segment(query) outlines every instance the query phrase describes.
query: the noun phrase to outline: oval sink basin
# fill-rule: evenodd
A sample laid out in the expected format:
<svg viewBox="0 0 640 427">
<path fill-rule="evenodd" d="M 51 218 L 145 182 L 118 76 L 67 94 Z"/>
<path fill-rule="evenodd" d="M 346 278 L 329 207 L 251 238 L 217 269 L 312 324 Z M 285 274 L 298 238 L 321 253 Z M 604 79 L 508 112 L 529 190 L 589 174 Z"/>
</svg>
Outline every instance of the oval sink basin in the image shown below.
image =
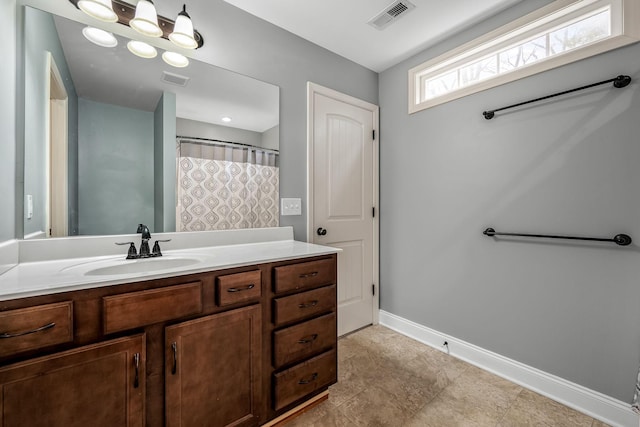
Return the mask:
<svg viewBox="0 0 640 427">
<path fill-rule="evenodd" d="M 144 259 L 123 261 L 115 265 L 110 265 L 89 270 L 83 274 L 91 276 L 111 275 L 128 274 L 148 272 L 153 272 L 192 265 L 198 263 L 199 259 L 187 258 L 153 258 L 149 259 Z"/>
</svg>

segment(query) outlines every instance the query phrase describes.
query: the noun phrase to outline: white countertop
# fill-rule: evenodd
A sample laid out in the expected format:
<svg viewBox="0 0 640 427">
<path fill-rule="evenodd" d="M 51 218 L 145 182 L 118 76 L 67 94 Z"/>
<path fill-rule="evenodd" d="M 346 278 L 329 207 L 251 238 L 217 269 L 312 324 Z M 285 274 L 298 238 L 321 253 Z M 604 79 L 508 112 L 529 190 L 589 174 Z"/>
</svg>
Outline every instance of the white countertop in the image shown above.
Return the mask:
<svg viewBox="0 0 640 427">
<path fill-rule="evenodd" d="M 137 260 L 125 260 L 125 255 L 115 255 L 59 259 L 29 262 L 21 262 L 0 276 L 0 301 L 35 296 L 170 277 L 270 262 L 299 258 L 311 257 L 337 253 L 339 249 L 291 240 L 276 240 L 278 241 L 212 246 L 163 251 L 163 257 Z M 143 271 L 114 274 L 105 274 L 101 268 L 128 264 L 125 269 L 134 263 L 173 262 L 169 260 L 175 260 L 176 264 L 166 268 L 148 271 L 141 265 L 139 269 Z M 183 261 L 189 265 L 178 265 Z"/>
</svg>

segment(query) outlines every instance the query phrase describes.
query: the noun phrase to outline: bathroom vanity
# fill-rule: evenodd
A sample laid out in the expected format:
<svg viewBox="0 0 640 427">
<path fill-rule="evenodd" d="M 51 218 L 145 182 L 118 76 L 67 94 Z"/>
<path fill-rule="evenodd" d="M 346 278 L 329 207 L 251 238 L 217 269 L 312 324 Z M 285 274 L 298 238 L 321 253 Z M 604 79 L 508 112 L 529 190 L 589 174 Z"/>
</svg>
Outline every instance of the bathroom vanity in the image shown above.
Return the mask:
<svg viewBox="0 0 640 427">
<path fill-rule="evenodd" d="M 200 256 L 202 262 L 151 274 L 144 272 L 96 275 L 93 261 L 66 260 L 26 263 L 0 276 L 0 332 L 0 410 L 4 427 L 25 426 L 256 426 L 270 422 L 327 390 L 337 379 L 337 349 L 336 304 L 337 260 L 336 249 L 292 241 L 282 241 L 192 249 L 192 257 Z M 50 275 L 51 288 L 30 288 L 23 293 L 7 290 L 8 280 L 26 283 L 30 275 L 41 278 L 53 266 L 64 275 Z M 89 282 L 63 286 L 78 274 Z M 167 259 L 181 259 L 170 253 Z"/>
</svg>

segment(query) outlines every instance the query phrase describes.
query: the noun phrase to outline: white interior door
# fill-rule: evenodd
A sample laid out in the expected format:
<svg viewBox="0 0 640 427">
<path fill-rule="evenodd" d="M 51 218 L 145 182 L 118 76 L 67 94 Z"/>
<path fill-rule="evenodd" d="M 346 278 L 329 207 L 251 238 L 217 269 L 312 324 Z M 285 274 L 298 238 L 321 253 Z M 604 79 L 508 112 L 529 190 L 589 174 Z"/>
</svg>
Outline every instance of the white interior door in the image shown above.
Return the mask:
<svg viewBox="0 0 640 427">
<path fill-rule="evenodd" d="M 374 132 L 377 127 L 378 107 L 365 102 L 313 84 L 309 84 L 309 150 L 310 154 L 309 193 L 309 241 L 342 249 L 338 256 L 338 334 L 342 335 L 367 325 L 377 322 L 378 303 L 377 288 L 378 255 L 377 222 L 374 211 L 377 200 L 377 143 Z"/>
</svg>

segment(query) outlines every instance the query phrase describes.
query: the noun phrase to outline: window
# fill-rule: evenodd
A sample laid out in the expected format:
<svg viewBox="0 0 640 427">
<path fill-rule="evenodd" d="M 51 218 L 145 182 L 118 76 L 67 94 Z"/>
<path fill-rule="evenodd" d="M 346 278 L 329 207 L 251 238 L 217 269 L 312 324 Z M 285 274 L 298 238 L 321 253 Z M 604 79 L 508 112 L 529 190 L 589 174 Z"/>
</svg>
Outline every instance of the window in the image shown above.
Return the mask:
<svg viewBox="0 0 640 427">
<path fill-rule="evenodd" d="M 640 7 L 635 0 L 558 0 L 543 8 L 496 30 L 453 51 L 426 62 L 409 71 L 409 114 L 483 90 L 626 45 L 640 40 Z"/>
</svg>

